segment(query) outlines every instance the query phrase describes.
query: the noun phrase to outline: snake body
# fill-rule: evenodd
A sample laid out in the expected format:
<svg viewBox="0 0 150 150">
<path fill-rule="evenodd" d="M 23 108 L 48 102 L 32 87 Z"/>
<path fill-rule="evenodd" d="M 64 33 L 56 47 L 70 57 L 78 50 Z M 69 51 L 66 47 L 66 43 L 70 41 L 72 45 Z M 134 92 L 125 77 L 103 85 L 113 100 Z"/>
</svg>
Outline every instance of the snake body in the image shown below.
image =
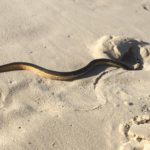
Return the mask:
<svg viewBox="0 0 150 150">
<path fill-rule="evenodd" d="M 42 77 L 51 79 L 56 80 L 60 80 L 65 81 L 74 80 L 81 77 L 82 76 L 86 74 L 97 66 L 100 65 L 104 65 L 113 67 L 122 68 L 126 70 L 134 70 L 133 66 L 129 66 L 123 63 L 116 61 L 108 59 L 95 59 L 89 63 L 84 67 L 80 69 L 74 71 L 66 72 L 61 72 L 50 70 L 47 69 L 37 65 L 31 63 L 23 62 L 15 62 L 3 65 L 0 66 L 0 72 L 6 72 L 20 70 L 29 70 L 37 74 Z"/>
</svg>

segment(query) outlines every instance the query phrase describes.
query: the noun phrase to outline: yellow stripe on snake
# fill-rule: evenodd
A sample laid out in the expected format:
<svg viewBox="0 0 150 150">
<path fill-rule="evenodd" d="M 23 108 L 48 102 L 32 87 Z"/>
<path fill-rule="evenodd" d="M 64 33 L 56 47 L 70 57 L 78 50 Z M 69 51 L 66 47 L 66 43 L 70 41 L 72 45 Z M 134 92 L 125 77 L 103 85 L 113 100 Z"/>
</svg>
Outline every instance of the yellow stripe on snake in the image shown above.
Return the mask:
<svg viewBox="0 0 150 150">
<path fill-rule="evenodd" d="M 108 59 L 95 59 L 89 63 L 84 67 L 80 69 L 74 71 L 68 72 L 61 72 L 49 70 L 47 69 L 34 64 L 25 62 L 15 62 L 3 65 L 0 66 L 0 71 L 1 73 L 4 72 L 20 70 L 29 70 L 37 74 L 42 77 L 47 78 L 54 80 L 57 80 L 68 81 L 77 79 L 88 73 L 97 66 L 101 65 L 106 66 L 104 65 L 108 66 L 120 68 L 122 68 L 126 70 L 135 70 L 133 66 L 129 66 L 123 63 L 116 61 Z"/>
</svg>

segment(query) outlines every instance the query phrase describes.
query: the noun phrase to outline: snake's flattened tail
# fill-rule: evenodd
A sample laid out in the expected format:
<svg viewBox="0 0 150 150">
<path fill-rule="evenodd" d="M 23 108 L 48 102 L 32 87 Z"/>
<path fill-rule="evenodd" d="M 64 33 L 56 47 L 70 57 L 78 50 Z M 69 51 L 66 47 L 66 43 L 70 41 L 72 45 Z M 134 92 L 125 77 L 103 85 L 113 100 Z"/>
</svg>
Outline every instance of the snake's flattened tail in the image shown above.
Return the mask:
<svg viewBox="0 0 150 150">
<path fill-rule="evenodd" d="M 84 74 L 85 74 L 86 70 L 75 74 L 72 73 L 74 72 L 61 72 L 49 70 L 34 64 L 23 62 L 13 62 L 15 63 L 11 63 L 0 66 L 0 73 L 13 71 L 26 70 L 30 71 L 40 76 L 41 77 L 47 78 L 50 79 L 55 80 L 70 81 L 75 79 L 79 77 L 80 75 L 81 77 L 81 73 Z"/>
<path fill-rule="evenodd" d="M 13 62 L 15 63 L 11 63 L 0 66 L 0 73 L 5 72 L 15 71 L 19 70 L 17 71 L 22 70 L 27 70 L 32 72 L 40 76 L 45 78 L 49 78 L 52 79 L 57 80 L 57 75 L 54 75 L 54 73 L 50 73 L 49 70 L 46 69 L 36 65 L 24 62 Z"/>
</svg>

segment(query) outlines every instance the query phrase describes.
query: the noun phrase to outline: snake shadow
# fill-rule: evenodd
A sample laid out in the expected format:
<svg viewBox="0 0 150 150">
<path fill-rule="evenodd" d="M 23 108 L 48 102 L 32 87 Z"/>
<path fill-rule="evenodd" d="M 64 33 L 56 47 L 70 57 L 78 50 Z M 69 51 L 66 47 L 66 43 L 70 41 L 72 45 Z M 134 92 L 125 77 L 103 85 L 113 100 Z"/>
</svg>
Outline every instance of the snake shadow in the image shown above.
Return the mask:
<svg viewBox="0 0 150 150">
<path fill-rule="evenodd" d="M 92 70 L 86 74 L 82 76 L 75 78 L 78 80 L 87 78 L 95 76 L 100 74 L 101 73 L 105 72 L 106 69 L 107 71 L 108 66 L 104 66 L 103 64 L 103 66 L 99 65 L 100 66 L 96 66 L 92 69 L 94 70 Z"/>
</svg>

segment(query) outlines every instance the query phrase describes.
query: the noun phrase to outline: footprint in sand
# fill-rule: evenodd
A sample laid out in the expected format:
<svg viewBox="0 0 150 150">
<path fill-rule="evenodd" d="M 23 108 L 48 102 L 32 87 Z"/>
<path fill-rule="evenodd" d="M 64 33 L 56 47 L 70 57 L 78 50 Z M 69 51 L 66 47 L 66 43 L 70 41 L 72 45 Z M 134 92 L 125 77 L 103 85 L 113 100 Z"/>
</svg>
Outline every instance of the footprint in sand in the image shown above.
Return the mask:
<svg viewBox="0 0 150 150">
<path fill-rule="evenodd" d="M 4 96 L 2 95 L 3 96 L 0 95 L 2 98 L 2 107 L 5 107 L 11 105 L 13 101 L 13 96 L 20 91 L 21 91 L 28 87 L 28 86 L 31 81 L 25 80 L 19 83 L 16 83 L 14 86 L 10 81 L 9 83 L 13 85 L 7 89 L 4 94 Z"/>
<path fill-rule="evenodd" d="M 140 40 L 126 37 L 118 36 L 112 36 L 114 35 L 108 36 L 107 35 L 95 41 L 94 44 L 89 47 L 90 49 L 90 53 L 95 59 L 104 58 L 112 59 L 120 61 L 125 63 L 129 65 L 135 65 L 139 64 L 145 68 L 146 67 L 142 65 L 148 62 L 149 64 L 150 62 L 150 47 L 148 47 L 150 44 L 150 43 L 144 42 Z"/>
<path fill-rule="evenodd" d="M 149 63 L 150 65 L 150 48 L 146 47 L 149 44 L 147 43 L 136 39 L 119 36 L 115 36 L 111 35 L 112 36 L 104 36 L 96 41 L 92 46 L 90 46 L 91 51 L 90 52 L 92 56 L 96 59 L 101 58 L 106 58 L 120 61 L 129 65 L 134 65 L 135 68 L 140 66 L 142 68 L 143 66 L 143 70 L 150 70 Z M 101 105 L 104 105 L 106 102 L 106 95 L 104 95 L 104 93 L 103 89 L 106 89 L 108 87 L 108 82 L 106 85 L 107 85 L 107 87 L 103 88 L 101 78 L 102 80 L 102 76 L 108 73 L 109 74 L 113 71 L 107 70 L 99 75 L 95 81 L 94 84 L 95 93 L 97 97 L 100 101 Z M 113 79 L 110 79 L 111 84 L 109 86 L 113 86 L 113 85 L 111 81 Z M 114 71 L 111 76 L 111 78 L 114 74 Z M 100 81 L 101 83 L 101 84 L 99 83 Z"/>
<path fill-rule="evenodd" d="M 125 125 L 121 125 L 121 133 L 122 131 L 125 137 L 127 142 L 123 143 L 119 149 L 120 150 L 150 150 L 150 115 L 145 115 L 141 116 L 137 116 L 128 121 Z"/>
<path fill-rule="evenodd" d="M 142 63 L 142 59 L 139 52 L 140 52 L 140 50 L 139 46 L 143 46 L 141 45 L 145 43 L 141 41 L 131 38 L 124 37 L 120 36 L 114 36 L 110 35 L 112 36 L 104 36 L 96 41 L 92 46 L 90 46 L 91 51 L 90 52 L 91 54 L 95 59 L 100 58 L 104 58 L 113 59 L 125 62 L 126 63 L 133 64 Z"/>
</svg>

